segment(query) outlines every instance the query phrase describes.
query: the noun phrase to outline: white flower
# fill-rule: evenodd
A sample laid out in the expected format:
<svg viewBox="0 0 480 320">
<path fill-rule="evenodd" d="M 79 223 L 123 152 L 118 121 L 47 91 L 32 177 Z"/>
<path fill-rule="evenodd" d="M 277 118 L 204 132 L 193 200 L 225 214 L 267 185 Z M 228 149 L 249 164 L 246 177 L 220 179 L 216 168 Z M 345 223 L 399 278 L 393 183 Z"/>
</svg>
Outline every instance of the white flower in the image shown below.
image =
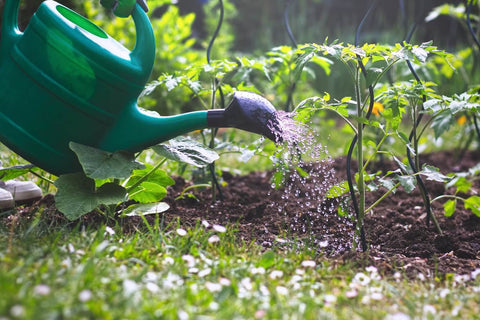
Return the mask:
<svg viewBox="0 0 480 320">
<path fill-rule="evenodd" d="M 166 277 L 164 278 L 163 282 L 163 286 L 169 289 L 181 286 L 183 285 L 184 281 L 179 275 L 172 273 L 168 273 Z"/>
<path fill-rule="evenodd" d="M 358 291 L 356 290 L 349 290 L 345 292 L 345 296 L 348 298 L 353 298 L 357 296 L 358 295 Z"/>
<path fill-rule="evenodd" d="M 208 243 L 216 243 L 220 241 L 220 239 L 217 235 L 213 235 L 208 238 Z"/>
<path fill-rule="evenodd" d="M 188 320 L 189 318 L 189 317 L 188 313 L 182 310 L 180 310 L 177 312 L 177 316 L 179 320 Z"/>
<path fill-rule="evenodd" d="M 181 228 L 177 228 L 179 229 L 176 229 L 176 232 L 178 235 L 183 237 L 183 236 L 187 235 L 187 231 Z"/>
<path fill-rule="evenodd" d="M 198 276 L 200 277 L 204 277 L 210 274 L 212 270 L 210 269 L 212 268 L 208 268 L 204 269 L 198 272 Z"/>
<path fill-rule="evenodd" d="M 145 286 L 146 289 L 152 293 L 156 293 L 160 292 L 160 287 L 155 283 L 151 282 L 147 282 L 147 284 Z"/>
<path fill-rule="evenodd" d="M 214 224 L 216 225 L 213 225 L 213 229 L 218 232 L 221 233 L 225 233 L 227 229 L 223 226 L 219 225 Z"/>
<path fill-rule="evenodd" d="M 205 228 L 209 228 L 210 227 L 210 223 L 208 221 L 204 220 L 202 220 L 202 224 Z"/>
<path fill-rule="evenodd" d="M 450 290 L 447 288 L 442 289 L 439 293 L 439 296 L 443 299 L 447 297 L 450 293 Z"/>
<path fill-rule="evenodd" d="M 373 274 L 373 273 L 377 273 L 378 271 L 378 269 L 374 266 L 368 266 L 370 267 L 366 267 L 365 270 L 370 273 Z"/>
<path fill-rule="evenodd" d="M 82 302 L 86 302 L 90 300 L 91 300 L 92 296 L 92 292 L 90 290 L 86 289 L 81 291 L 80 291 L 78 295 L 78 299 Z"/>
<path fill-rule="evenodd" d="M 125 296 L 129 296 L 135 293 L 139 290 L 139 285 L 134 281 L 129 279 L 125 279 L 123 282 L 123 291 Z"/>
<path fill-rule="evenodd" d="M 383 299 L 384 296 L 383 295 L 381 292 L 372 292 L 370 296 L 371 299 L 374 300 L 378 301 Z"/>
<path fill-rule="evenodd" d="M 261 275 L 265 274 L 266 270 L 262 267 L 257 267 L 259 268 L 252 268 L 251 273 L 254 274 L 261 274 Z"/>
<path fill-rule="evenodd" d="M 195 274 L 199 272 L 199 269 L 195 267 L 190 268 L 188 269 L 188 273 Z"/>
<path fill-rule="evenodd" d="M 316 262 L 311 260 L 304 260 L 306 261 L 302 261 L 301 265 L 306 268 L 314 268 L 316 266 Z"/>
<path fill-rule="evenodd" d="M 471 272 L 471 277 L 474 281 L 476 279 L 479 274 L 480 276 L 480 268 L 479 268 L 475 269 L 475 270 Z"/>
<path fill-rule="evenodd" d="M 206 287 L 208 291 L 213 292 L 217 292 L 221 291 L 222 287 L 223 286 L 219 283 L 215 283 L 206 281 L 205 286 Z"/>
<path fill-rule="evenodd" d="M 61 266 L 64 268 L 70 268 L 72 264 L 70 257 L 65 258 L 61 263 Z"/>
<path fill-rule="evenodd" d="M 11 315 L 16 318 L 20 318 L 24 316 L 25 314 L 25 308 L 23 306 L 19 305 L 15 305 L 11 307 L 10 312 Z"/>
<path fill-rule="evenodd" d="M 269 278 L 272 279 L 277 279 L 282 277 L 283 275 L 283 271 L 279 270 L 274 270 L 270 273 Z"/>
<path fill-rule="evenodd" d="M 322 248 L 326 248 L 328 245 L 329 244 L 327 240 L 323 241 L 321 241 L 319 242 L 319 246 Z"/>
<path fill-rule="evenodd" d="M 287 288 L 283 286 L 277 286 L 276 288 L 276 292 L 280 295 L 288 295 L 288 293 L 289 293 Z"/>
<path fill-rule="evenodd" d="M 169 265 L 173 265 L 174 263 L 175 262 L 173 258 L 169 256 L 166 256 L 163 261 L 164 264 Z"/>
<path fill-rule="evenodd" d="M 371 279 L 368 276 L 361 272 L 358 272 L 354 277 L 353 282 L 362 285 L 360 286 L 365 286 L 369 284 Z"/>
<path fill-rule="evenodd" d="M 44 296 L 49 294 L 51 290 L 49 286 L 47 285 L 42 284 L 35 286 L 33 290 L 34 294 L 41 296 Z"/>
<path fill-rule="evenodd" d="M 425 275 L 421 273 L 418 273 L 417 278 L 421 281 L 425 281 L 426 279 Z"/>
<path fill-rule="evenodd" d="M 324 302 L 326 305 L 330 305 L 334 304 L 337 300 L 336 296 L 331 294 L 326 294 L 324 297 Z"/>
<path fill-rule="evenodd" d="M 144 277 L 144 281 L 149 282 L 156 282 L 158 279 L 158 275 L 155 273 L 150 271 L 146 273 Z"/>
<path fill-rule="evenodd" d="M 252 282 L 251 284 L 251 279 L 249 278 L 243 278 L 240 282 L 241 286 L 245 289 L 249 291 L 251 291 L 253 287 Z"/>
<path fill-rule="evenodd" d="M 219 304 L 217 302 L 213 301 L 209 304 L 209 309 L 213 311 L 217 311 L 219 308 Z"/>
<path fill-rule="evenodd" d="M 469 281 L 470 279 L 470 275 L 455 275 L 454 277 L 454 281 L 460 284 L 462 284 Z"/>
<path fill-rule="evenodd" d="M 113 236 L 111 235 L 115 235 L 115 231 L 111 228 L 112 227 L 106 226 L 105 231 L 105 235 L 107 234 Z"/>
<path fill-rule="evenodd" d="M 220 278 L 219 280 L 219 284 L 223 286 L 229 286 L 231 285 L 231 281 L 229 279 L 225 278 Z"/>
<path fill-rule="evenodd" d="M 196 262 L 195 263 L 195 258 L 191 255 L 184 255 L 183 254 L 182 259 L 186 263 L 188 267 L 192 267 L 195 266 Z"/>
<path fill-rule="evenodd" d="M 429 314 L 435 315 L 436 313 L 436 308 L 432 305 L 426 304 L 428 305 L 424 305 L 423 310 L 424 314 L 428 315 Z"/>
<path fill-rule="evenodd" d="M 385 318 L 385 320 L 408 320 L 412 319 L 406 314 L 399 312 L 396 313 L 387 315 Z"/>
</svg>

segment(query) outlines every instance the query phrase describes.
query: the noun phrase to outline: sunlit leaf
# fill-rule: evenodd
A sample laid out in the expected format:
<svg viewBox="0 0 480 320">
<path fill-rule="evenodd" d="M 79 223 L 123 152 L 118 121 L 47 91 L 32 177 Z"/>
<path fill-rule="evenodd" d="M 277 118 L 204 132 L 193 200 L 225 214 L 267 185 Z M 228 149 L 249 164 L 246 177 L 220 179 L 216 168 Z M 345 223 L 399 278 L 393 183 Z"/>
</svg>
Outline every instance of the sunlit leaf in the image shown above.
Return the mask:
<svg viewBox="0 0 480 320">
<path fill-rule="evenodd" d="M 467 209 L 471 210 L 476 216 L 480 217 L 480 196 L 472 196 L 464 200 L 464 207 Z"/>
<path fill-rule="evenodd" d="M 199 167 L 204 167 L 219 158 L 218 154 L 213 150 L 205 146 L 204 145 L 189 138 L 181 137 L 169 140 L 168 144 L 160 144 L 152 147 L 153 150 L 160 155 L 172 160 L 187 163 Z"/>
<path fill-rule="evenodd" d="M 440 173 L 438 168 L 428 165 L 424 165 L 422 171 L 418 172 L 427 178 L 427 180 L 435 181 L 440 182 L 445 182 L 450 180 L 450 177 L 447 176 Z"/>
<path fill-rule="evenodd" d="M 170 207 L 167 203 L 163 202 L 156 202 L 158 203 L 139 204 L 135 204 L 128 207 L 122 212 L 122 216 L 142 216 L 161 213 L 167 211 Z"/>
<path fill-rule="evenodd" d="M 455 200 L 447 200 L 443 205 L 444 211 L 444 215 L 447 217 L 451 217 L 455 211 L 456 209 L 456 205 L 457 201 Z"/>
<path fill-rule="evenodd" d="M 14 179 L 27 173 L 31 171 L 35 166 L 31 164 L 26 164 L 28 165 L 19 165 L 6 168 L 1 168 L 0 171 L 0 180 L 4 180 L 5 181 L 9 180 Z"/>
</svg>

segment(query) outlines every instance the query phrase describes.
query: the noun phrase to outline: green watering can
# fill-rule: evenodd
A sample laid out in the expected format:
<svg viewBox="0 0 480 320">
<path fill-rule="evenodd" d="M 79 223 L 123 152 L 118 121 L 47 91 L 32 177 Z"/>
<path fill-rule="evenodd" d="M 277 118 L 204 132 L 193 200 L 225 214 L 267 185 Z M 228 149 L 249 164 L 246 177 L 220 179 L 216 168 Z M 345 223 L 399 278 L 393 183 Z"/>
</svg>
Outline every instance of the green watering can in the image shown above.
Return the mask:
<svg viewBox="0 0 480 320">
<path fill-rule="evenodd" d="M 18 10 L 20 0 L 5 0 L 0 45 L 0 141 L 27 160 L 55 175 L 80 171 L 81 167 L 75 155 L 68 147 L 71 141 L 111 152 L 122 150 L 136 152 L 190 131 L 212 127 L 233 127 L 263 135 L 275 141 L 280 139 L 276 109 L 265 99 L 251 92 L 235 92 L 231 104 L 225 109 L 192 112 L 168 117 L 152 116 L 139 109 L 136 102 L 151 73 L 155 55 L 155 41 L 151 24 L 141 5 L 137 3 L 132 13 L 137 36 L 135 48 L 131 52 L 90 21 L 59 3 L 49 0 L 42 3 L 23 33 L 18 30 Z"/>
</svg>

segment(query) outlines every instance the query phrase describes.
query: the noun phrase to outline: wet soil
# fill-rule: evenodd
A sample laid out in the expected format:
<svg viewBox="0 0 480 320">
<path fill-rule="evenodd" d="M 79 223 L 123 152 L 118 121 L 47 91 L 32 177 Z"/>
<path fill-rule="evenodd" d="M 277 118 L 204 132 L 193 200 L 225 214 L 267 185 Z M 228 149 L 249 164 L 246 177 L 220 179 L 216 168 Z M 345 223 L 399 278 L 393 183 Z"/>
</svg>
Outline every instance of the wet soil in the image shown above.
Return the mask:
<svg viewBox="0 0 480 320">
<path fill-rule="evenodd" d="M 205 219 L 210 225 L 217 224 L 237 228 L 238 241 L 254 242 L 266 249 L 273 247 L 308 245 L 315 249 L 320 256 L 326 257 L 336 263 L 352 263 L 361 266 L 375 265 L 386 274 L 398 271 L 414 277 L 420 273 L 426 276 L 443 276 L 449 273 L 466 274 L 480 267 L 480 218 L 464 208 L 460 202 L 452 217 L 444 217 L 441 201 L 433 203 L 433 210 L 444 234 L 439 234 L 432 223 L 427 227 L 425 206 L 418 188 L 411 193 L 407 193 L 401 189 L 389 196 L 365 216 L 365 229 L 368 246 L 367 252 L 352 249 L 355 226 L 353 211 L 347 198 L 324 199 L 320 202 L 310 201 L 308 206 L 304 205 L 307 201 L 303 195 L 285 197 L 283 191 L 271 189 L 271 172 L 254 172 L 243 176 L 235 176 L 229 173 L 223 173 L 224 186 L 222 187 L 223 201 L 212 202 L 210 190 L 194 190 L 194 195 L 174 200 L 191 183 L 176 177 L 176 184 L 170 188 L 165 200 L 171 207 L 162 217 L 166 224 L 177 220 L 184 227 L 194 226 Z M 480 152 L 468 152 L 460 158 L 453 151 L 423 155 L 422 162 L 438 167 L 442 173 L 463 172 L 480 162 Z M 53 198 L 51 194 L 29 208 L 23 209 L 24 213 L 34 209 L 42 203 L 48 207 L 44 213 L 58 220 L 63 218 L 53 207 Z M 445 189 L 444 184 L 426 180 L 426 185 L 431 199 L 439 195 L 453 192 Z M 338 181 L 344 181 L 346 172 L 344 157 L 331 162 Z M 145 224 L 139 217 L 131 217 L 120 222 L 129 230 L 139 230 Z M 385 161 L 374 165 L 371 169 L 379 170 L 396 169 L 394 163 Z M 367 207 L 386 191 L 381 189 L 367 194 Z M 349 210 L 349 217 L 340 217 L 336 210 L 341 203 Z M 480 182 L 478 178 L 471 188 L 471 195 L 480 192 Z M 85 223 L 94 223 L 95 219 L 88 215 L 84 217 Z M 154 217 L 147 216 L 152 222 Z"/>
</svg>

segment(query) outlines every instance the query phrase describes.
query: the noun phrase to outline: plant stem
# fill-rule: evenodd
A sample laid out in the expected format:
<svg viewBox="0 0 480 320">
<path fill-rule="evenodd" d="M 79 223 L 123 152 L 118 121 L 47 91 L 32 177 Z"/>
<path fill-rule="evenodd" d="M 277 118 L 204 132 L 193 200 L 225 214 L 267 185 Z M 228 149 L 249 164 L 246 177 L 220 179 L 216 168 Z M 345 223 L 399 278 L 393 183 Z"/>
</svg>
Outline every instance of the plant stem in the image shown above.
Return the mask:
<svg viewBox="0 0 480 320">
<path fill-rule="evenodd" d="M 39 174 L 32 170 L 29 170 L 30 173 L 47 182 L 52 185 L 54 184 L 54 181 L 51 180 Z"/>
<path fill-rule="evenodd" d="M 384 199 L 396 189 L 400 186 L 400 183 L 397 183 L 394 187 L 390 188 L 387 192 L 378 199 L 369 207 L 365 210 L 365 212 L 369 212 L 371 210 L 376 206 Z"/>
<path fill-rule="evenodd" d="M 194 185 L 187 187 L 182 191 L 180 195 L 175 198 L 175 200 L 183 199 L 184 198 L 184 194 L 188 191 L 192 189 L 205 187 L 211 187 L 211 184 L 197 184 L 195 185 Z"/>
<path fill-rule="evenodd" d="M 357 236 L 362 234 L 363 226 L 363 222 L 365 214 L 365 189 L 363 157 L 363 123 L 359 121 L 357 124 L 357 152 L 358 174 L 358 178 L 357 187 L 359 195 L 358 206 L 358 214 L 356 232 L 358 233 Z M 355 86 L 357 105 L 357 116 L 361 118 L 363 110 L 361 102 L 360 85 L 360 74 L 359 69 L 357 69 L 356 78 L 356 86 Z"/>
<path fill-rule="evenodd" d="M 161 166 L 166 162 L 167 158 L 164 158 L 154 167 L 146 174 L 143 176 L 131 186 L 126 189 L 127 193 L 129 193 L 137 187 L 143 182 L 153 173 Z"/>
</svg>

